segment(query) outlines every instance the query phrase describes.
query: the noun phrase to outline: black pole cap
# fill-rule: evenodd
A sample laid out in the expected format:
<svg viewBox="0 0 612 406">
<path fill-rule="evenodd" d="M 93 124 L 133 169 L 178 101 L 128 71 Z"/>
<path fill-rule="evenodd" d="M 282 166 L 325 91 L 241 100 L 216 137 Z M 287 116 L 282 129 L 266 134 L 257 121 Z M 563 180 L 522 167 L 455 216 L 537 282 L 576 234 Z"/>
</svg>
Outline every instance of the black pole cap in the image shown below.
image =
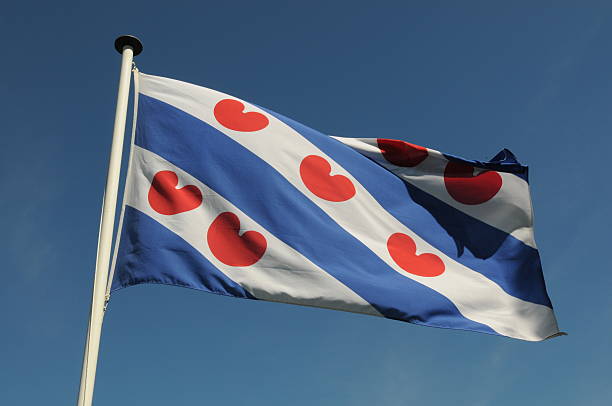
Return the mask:
<svg viewBox="0 0 612 406">
<path fill-rule="evenodd" d="M 137 38 L 133 36 L 129 35 L 125 35 L 118 37 L 115 41 L 114 45 L 116 49 L 121 55 L 125 46 L 130 46 L 133 50 L 134 56 L 138 55 L 142 52 L 143 48 L 141 41 Z"/>
</svg>

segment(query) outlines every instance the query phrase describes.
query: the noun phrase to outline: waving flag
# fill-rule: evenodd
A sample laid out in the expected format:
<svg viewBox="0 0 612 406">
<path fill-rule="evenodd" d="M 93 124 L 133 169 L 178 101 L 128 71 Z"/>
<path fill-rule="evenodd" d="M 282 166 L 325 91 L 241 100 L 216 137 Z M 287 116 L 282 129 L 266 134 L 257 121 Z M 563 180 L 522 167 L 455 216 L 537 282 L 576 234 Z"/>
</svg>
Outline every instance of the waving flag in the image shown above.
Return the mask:
<svg viewBox="0 0 612 406">
<path fill-rule="evenodd" d="M 136 131 L 132 147 L 120 232 L 113 266 L 112 291 L 144 282 L 182 286 L 229 296 L 297 304 L 368 314 L 429 326 L 477 331 L 536 341 L 559 333 L 544 281 L 532 228 L 532 213 L 526 167 L 520 165 L 510 151 L 504 150 L 489 162 L 470 161 L 398 140 L 329 137 L 280 115 L 219 92 L 183 82 L 139 73 L 136 81 L 139 88 Z"/>
</svg>

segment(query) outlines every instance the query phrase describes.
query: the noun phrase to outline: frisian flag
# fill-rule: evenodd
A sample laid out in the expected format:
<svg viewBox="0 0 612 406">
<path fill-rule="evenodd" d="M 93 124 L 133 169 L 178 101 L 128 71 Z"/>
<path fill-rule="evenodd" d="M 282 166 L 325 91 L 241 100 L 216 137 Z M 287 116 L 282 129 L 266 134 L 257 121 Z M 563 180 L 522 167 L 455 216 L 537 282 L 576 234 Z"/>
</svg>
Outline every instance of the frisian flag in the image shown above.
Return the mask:
<svg viewBox="0 0 612 406">
<path fill-rule="evenodd" d="M 326 308 L 384 317 L 427 326 L 475 331 L 537 341 L 560 334 L 545 285 L 538 251 L 533 237 L 532 212 L 526 166 L 522 166 L 509 150 L 503 150 L 489 162 L 467 160 L 398 140 L 378 138 L 345 138 L 328 136 L 278 114 L 220 92 L 184 82 L 136 72 L 137 116 L 132 145 L 119 235 L 112 268 L 111 291 L 138 284 L 153 283 L 187 287 L 228 296 Z"/>
</svg>

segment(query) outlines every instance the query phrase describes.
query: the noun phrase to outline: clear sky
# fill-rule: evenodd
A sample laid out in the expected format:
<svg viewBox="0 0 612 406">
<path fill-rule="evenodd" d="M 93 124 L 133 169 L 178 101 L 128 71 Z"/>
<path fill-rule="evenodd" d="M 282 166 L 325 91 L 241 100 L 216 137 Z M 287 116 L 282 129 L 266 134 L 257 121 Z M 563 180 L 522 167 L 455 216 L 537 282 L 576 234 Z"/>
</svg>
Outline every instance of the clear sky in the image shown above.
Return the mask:
<svg viewBox="0 0 612 406">
<path fill-rule="evenodd" d="M 549 291 L 561 328 L 570 335 L 537 344 L 477 333 L 435 329 L 361 315 L 223 297 L 180 288 L 142 285 L 119 291 L 112 298 L 105 320 L 95 396 L 96 405 L 455 405 L 611 405 L 612 282 L 609 156 L 612 145 L 612 5 L 605 1 L 429 1 L 175 2 L 146 1 L 102 2 L 8 2 L 0 11 L 1 79 L 0 187 L 2 278 L 0 286 L 0 405 L 70 405 L 76 401 L 88 313 L 100 208 L 112 131 L 120 57 L 113 48 L 114 37 L 127 33 L 141 37 L 145 51 L 135 60 L 143 72 L 184 80 L 223 91 L 276 111 L 326 133 L 341 136 L 398 138 L 468 158 L 485 160 L 506 146 L 530 169 L 537 239 Z"/>
</svg>

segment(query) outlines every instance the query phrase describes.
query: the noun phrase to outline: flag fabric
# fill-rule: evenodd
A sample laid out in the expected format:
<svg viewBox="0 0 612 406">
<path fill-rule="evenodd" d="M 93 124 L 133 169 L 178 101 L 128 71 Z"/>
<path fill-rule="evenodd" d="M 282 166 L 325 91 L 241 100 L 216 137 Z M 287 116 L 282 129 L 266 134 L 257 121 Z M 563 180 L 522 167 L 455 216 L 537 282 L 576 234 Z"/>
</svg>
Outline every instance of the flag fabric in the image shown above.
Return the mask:
<svg viewBox="0 0 612 406">
<path fill-rule="evenodd" d="M 487 162 L 467 160 L 398 140 L 386 133 L 383 138 L 344 138 L 325 135 L 278 114 L 214 90 L 166 78 L 137 73 L 137 116 L 110 287 L 111 291 L 138 284 L 149 283 L 182 286 L 223 295 L 327 308 L 384 317 L 427 326 L 476 331 L 534 341 L 545 339 L 560 333 L 546 289 L 532 226 L 533 218 L 526 167 L 521 165 L 510 151 L 504 150 Z"/>
</svg>

